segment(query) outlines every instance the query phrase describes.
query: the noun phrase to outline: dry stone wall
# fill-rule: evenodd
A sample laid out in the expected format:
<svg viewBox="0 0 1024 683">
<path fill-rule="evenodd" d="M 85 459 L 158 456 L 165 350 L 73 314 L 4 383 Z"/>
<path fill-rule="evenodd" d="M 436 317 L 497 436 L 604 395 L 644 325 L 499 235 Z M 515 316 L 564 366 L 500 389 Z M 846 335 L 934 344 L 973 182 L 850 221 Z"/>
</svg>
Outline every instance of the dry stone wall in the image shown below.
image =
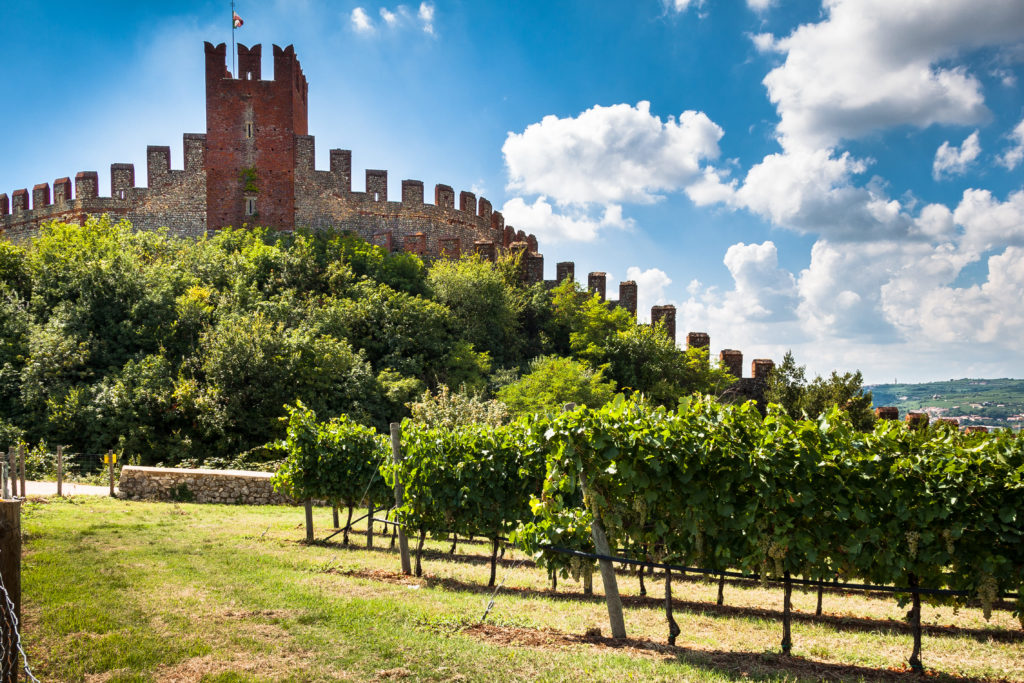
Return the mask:
<svg viewBox="0 0 1024 683">
<path fill-rule="evenodd" d="M 176 501 L 185 502 L 259 505 L 272 504 L 293 504 L 291 500 L 273 490 L 270 473 L 233 470 L 184 469 L 126 466 L 122 469 L 118 486 L 119 497 L 134 500 Z"/>
</svg>

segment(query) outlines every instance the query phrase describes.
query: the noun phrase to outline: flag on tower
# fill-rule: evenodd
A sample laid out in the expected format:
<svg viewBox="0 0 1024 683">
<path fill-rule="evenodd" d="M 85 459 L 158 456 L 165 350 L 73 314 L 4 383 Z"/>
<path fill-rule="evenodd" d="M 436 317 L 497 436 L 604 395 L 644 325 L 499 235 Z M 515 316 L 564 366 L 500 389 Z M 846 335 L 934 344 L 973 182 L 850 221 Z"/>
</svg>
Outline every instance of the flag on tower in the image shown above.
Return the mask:
<svg viewBox="0 0 1024 683">
<path fill-rule="evenodd" d="M 237 28 L 242 27 L 243 23 L 244 23 L 242 19 L 238 14 L 233 11 L 233 28 Z"/>
</svg>

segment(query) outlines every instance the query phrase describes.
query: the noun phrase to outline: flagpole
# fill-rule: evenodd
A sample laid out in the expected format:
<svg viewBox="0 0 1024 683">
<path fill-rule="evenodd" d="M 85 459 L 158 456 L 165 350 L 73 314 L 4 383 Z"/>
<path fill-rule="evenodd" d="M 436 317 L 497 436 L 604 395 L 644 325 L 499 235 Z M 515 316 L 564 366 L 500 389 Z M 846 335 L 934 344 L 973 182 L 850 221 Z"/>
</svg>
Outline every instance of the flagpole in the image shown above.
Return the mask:
<svg viewBox="0 0 1024 683">
<path fill-rule="evenodd" d="M 232 46 L 231 50 L 232 56 L 232 77 L 235 77 L 236 66 L 235 61 L 236 57 L 235 40 L 235 22 L 234 18 L 235 14 L 234 10 L 235 6 L 234 0 L 232 0 L 231 5 L 232 14 L 231 12 L 232 36 Z"/>
</svg>

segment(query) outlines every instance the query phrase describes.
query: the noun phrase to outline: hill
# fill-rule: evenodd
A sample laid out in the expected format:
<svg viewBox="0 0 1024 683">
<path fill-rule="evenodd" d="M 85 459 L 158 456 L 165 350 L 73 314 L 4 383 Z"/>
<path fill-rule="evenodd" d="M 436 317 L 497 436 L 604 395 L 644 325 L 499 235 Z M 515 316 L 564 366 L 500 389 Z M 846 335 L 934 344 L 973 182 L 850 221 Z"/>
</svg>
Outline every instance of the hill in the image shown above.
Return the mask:
<svg viewBox="0 0 1024 683">
<path fill-rule="evenodd" d="M 864 387 L 873 393 L 874 406 L 895 406 L 899 408 L 902 417 L 909 411 L 925 411 L 934 417 L 955 418 L 963 425 L 983 425 L 991 427 L 1008 427 L 1020 429 L 1024 420 L 1024 380 L 1007 378 L 993 379 L 963 379 L 912 384 L 882 384 Z"/>
</svg>

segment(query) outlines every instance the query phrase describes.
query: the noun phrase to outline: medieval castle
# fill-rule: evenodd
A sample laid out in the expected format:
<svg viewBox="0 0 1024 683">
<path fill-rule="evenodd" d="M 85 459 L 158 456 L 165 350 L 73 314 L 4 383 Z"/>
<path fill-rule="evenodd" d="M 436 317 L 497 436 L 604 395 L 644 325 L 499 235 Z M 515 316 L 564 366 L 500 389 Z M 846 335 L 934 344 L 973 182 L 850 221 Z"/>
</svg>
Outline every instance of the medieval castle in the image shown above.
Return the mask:
<svg viewBox="0 0 1024 683">
<path fill-rule="evenodd" d="M 520 252 L 523 280 L 553 285 L 575 276 L 573 262 L 557 263 L 556 280 L 544 281 L 544 262 L 535 237 L 507 225 L 488 200 L 463 190 L 455 206 L 455 192 L 449 185 L 434 185 L 434 204 L 425 203 L 423 181 L 402 180 L 400 201 L 388 201 L 388 171 L 367 169 L 364 191 L 353 191 L 351 150 L 331 149 L 329 171 L 315 169 L 315 138 L 308 134 L 308 85 L 293 48 L 273 46 L 274 80 L 261 79 L 262 46 L 237 45 L 237 77 L 226 68 L 226 45 L 205 45 L 206 134 L 183 134 L 183 170 L 172 170 L 169 146 L 147 147 L 147 187 L 137 187 L 133 163 L 111 165 L 111 197 L 99 197 L 97 171 L 77 172 L 73 185 L 67 176 L 48 183 L 35 184 L 30 195 L 26 188 L 0 194 L 0 237 L 17 241 L 35 235 L 42 224 L 53 220 L 80 223 L 89 217 L 106 215 L 130 221 L 137 230 L 153 230 L 166 226 L 173 235 L 196 236 L 224 227 L 252 223 L 283 230 L 336 228 L 352 232 L 388 250 L 404 250 L 428 258 L 454 258 L 473 252 L 493 261 L 500 251 Z M 652 306 L 650 322 L 663 324 L 673 340 L 676 335 L 676 309 L 672 306 Z M 637 284 L 631 280 L 619 284 L 619 300 L 610 302 L 637 314 Z M 720 363 L 742 379 L 742 353 L 727 349 L 720 353 Z M 761 359 L 752 362 L 752 377 L 740 385 L 758 383 L 773 366 L 772 361 Z M 587 286 L 605 300 L 606 273 L 589 273 Z M 687 345 L 710 347 L 708 334 L 689 333 Z"/>
</svg>

